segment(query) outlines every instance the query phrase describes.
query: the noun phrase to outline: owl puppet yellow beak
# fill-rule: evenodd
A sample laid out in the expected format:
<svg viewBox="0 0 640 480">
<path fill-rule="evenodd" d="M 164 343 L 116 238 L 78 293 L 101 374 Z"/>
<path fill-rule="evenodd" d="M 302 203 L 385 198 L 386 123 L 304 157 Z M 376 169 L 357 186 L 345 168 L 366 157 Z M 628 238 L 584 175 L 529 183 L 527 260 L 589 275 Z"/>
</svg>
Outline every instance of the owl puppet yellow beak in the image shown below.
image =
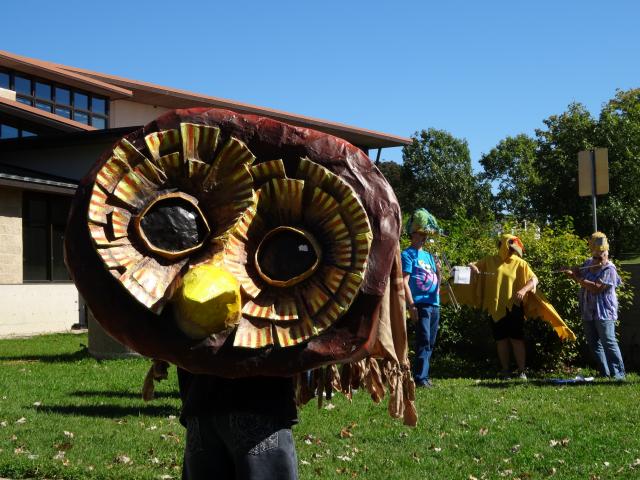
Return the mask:
<svg viewBox="0 0 640 480">
<path fill-rule="evenodd" d="M 182 284 L 173 297 L 174 311 L 178 327 L 189 337 L 199 339 L 224 330 L 237 324 L 241 316 L 241 304 L 240 285 L 234 276 L 219 263 L 204 263 L 191 268 L 183 278 Z"/>
</svg>

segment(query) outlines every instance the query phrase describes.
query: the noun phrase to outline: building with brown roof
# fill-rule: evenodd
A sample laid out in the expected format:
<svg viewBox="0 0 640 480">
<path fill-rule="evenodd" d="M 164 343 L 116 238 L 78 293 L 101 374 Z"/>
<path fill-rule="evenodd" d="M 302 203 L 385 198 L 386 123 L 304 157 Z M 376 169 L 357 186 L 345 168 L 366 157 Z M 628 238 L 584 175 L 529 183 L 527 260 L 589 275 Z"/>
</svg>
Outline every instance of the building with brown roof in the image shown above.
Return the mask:
<svg viewBox="0 0 640 480">
<path fill-rule="evenodd" d="M 117 139 L 174 108 L 215 107 L 269 117 L 291 124 L 315 129 L 343 138 L 365 151 L 406 145 L 411 139 L 281 111 L 39 60 L 0 51 L 0 336 L 21 335 L 69 330 L 72 325 L 85 322 L 85 309 L 67 273 L 61 252 L 67 215 L 76 184 L 102 152 Z"/>
</svg>

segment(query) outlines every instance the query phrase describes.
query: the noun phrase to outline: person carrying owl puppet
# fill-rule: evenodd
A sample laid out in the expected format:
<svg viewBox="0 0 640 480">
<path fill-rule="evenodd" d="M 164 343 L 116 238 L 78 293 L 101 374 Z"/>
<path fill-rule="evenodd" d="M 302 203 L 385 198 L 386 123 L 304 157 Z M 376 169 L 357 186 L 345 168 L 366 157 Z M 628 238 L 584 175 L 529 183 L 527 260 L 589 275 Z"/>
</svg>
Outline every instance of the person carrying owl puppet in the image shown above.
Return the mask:
<svg viewBox="0 0 640 480">
<path fill-rule="evenodd" d="M 428 237 L 441 232 L 434 216 L 425 209 L 418 209 L 410 217 L 406 225 L 406 232 L 410 238 L 412 244 L 401 253 L 404 290 L 410 319 L 416 325 L 415 344 L 415 359 L 413 368 L 414 380 L 417 387 L 430 387 L 434 385 L 429 376 L 430 362 L 438 332 L 440 316 L 440 299 L 441 265 L 436 256 L 424 247 Z"/>
<path fill-rule="evenodd" d="M 528 263 L 523 258 L 525 248 L 520 238 L 510 234 L 502 234 L 497 241 L 498 252 L 469 264 L 473 273 L 470 285 L 453 285 L 457 299 L 460 303 L 481 309 L 489 315 L 492 333 L 496 343 L 497 353 L 501 368 L 500 376 L 505 379 L 511 378 L 511 351 L 513 351 L 517 368 L 516 374 L 519 379 L 526 380 L 526 348 L 524 338 L 524 319 L 540 318 L 551 325 L 560 339 L 574 341 L 576 337 L 563 321 L 555 309 L 537 289 L 538 279 Z"/>
</svg>

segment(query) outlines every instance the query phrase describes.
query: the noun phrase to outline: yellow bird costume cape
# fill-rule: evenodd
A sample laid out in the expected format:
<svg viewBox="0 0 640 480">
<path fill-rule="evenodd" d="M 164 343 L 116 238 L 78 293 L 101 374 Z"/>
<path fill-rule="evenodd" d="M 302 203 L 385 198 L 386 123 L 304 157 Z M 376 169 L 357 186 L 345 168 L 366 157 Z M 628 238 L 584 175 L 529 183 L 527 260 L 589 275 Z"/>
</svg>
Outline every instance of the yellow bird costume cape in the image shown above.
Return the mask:
<svg viewBox="0 0 640 480">
<path fill-rule="evenodd" d="M 528 263 L 520 257 L 524 248 L 519 238 L 510 234 L 505 234 L 500 237 L 499 253 L 495 255 L 485 257 L 475 264 L 480 272 L 480 275 L 473 273 L 470 285 L 452 285 L 455 296 L 459 303 L 484 310 L 497 322 L 505 316 L 507 311 L 511 309 L 516 301 L 514 296 L 517 291 L 524 287 L 527 282 L 535 276 Z M 561 339 L 574 341 L 577 337 L 568 327 L 554 308 L 542 294 L 534 289 L 527 294 L 523 301 L 524 314 L 526 319 L 539 318 L 550 324 Z M 514 250 L 517 255 L 511 254 L 510 249 Z"/>
</svg>

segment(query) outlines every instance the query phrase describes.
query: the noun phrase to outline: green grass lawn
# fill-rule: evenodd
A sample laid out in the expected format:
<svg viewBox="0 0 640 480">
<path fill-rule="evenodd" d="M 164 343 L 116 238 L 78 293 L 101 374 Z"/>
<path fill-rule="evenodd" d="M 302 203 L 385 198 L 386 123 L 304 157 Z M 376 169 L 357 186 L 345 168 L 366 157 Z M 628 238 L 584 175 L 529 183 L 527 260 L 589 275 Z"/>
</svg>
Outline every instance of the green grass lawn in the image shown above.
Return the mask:
<svg viewBox="0 0 640 480">
<path fill-rule="evenodd" d="M 351 404 L 338 395 L 320 411 L 313 401 L 300 411 L 300 424 L 294 428 L 301 478 L 434 479 L 515 479 L 546 478 L 577 479 L 640 478 L 640 393 L 638 375 L 631 375 L 624 385 L 605 381 L 579 386 L 558 386 L 534 380 L 524 384 L 462 378 L 439 379 L 437 358 L 433 369 L 437 387 L 418 391 L 419 425 L 410 429 L 387 416 L 385 404 L 374 405 L 363 391 L 356 394 Z M 184 431 L 177 419 L 179 404 L 175 371 L 171 370 L 170 379 L 159 387 L 157 400 L 145 404 L 138 393 L 149 363 L 141 358 L 98 362 L 87 355 L 81 344 L 88 343 L 84 335 L 55 335 L 24 339 L 0 340 L 0 476 L 16 478 L 111 479 L 179 479 Z"/>
<path fill-rule="evenodd" d="M 638 257 L 630 258 L 626 259 L 621 261 L 620 263 L 624 265 L 624 264 L 628 264 L 635 265 L 640 264 L 640 256 L 636 256 Z"/>
</svg>

